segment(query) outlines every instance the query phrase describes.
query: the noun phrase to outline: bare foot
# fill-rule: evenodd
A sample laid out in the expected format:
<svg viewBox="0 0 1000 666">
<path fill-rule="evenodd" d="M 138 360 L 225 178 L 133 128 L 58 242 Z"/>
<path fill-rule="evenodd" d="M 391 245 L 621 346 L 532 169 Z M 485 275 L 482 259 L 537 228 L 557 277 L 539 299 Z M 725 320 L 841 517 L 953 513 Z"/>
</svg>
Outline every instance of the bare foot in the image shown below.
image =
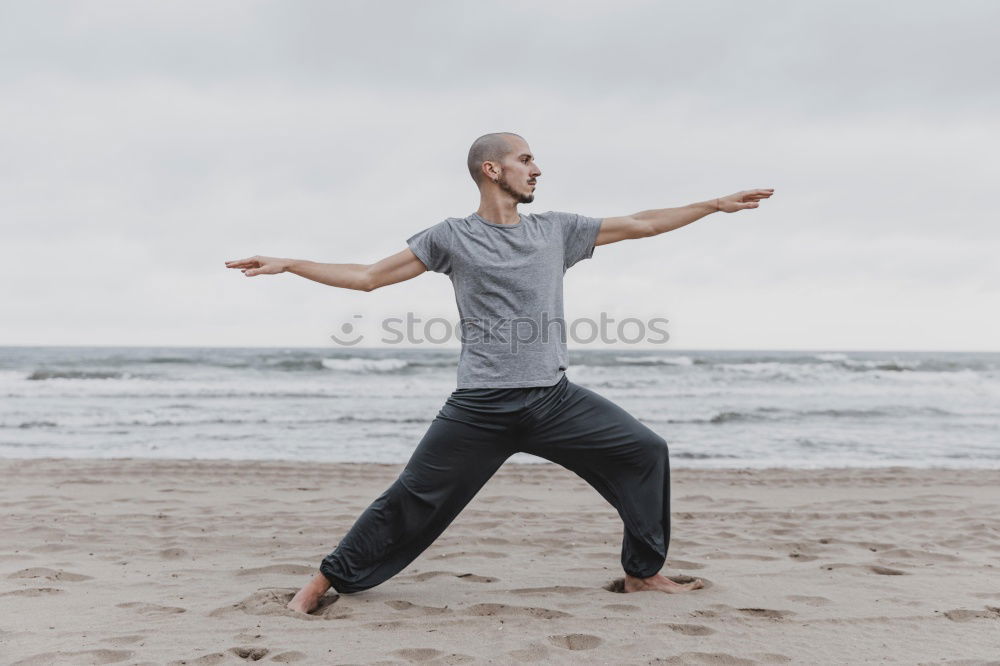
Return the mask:
<svg viewBox="0 0 1000 666">
<path fill-rule="evenodd" d="M 683 584 L 677 583 L 660 574 L 656 574 L 648 578 L 637 578 L 626 574 L 624 581 L 624 590 L 627 594 L 629 592 L 648 591 L 660 591 L 668 593 L 676 593 L 690 591 L 701 588 L 705 585 L 701 579 L 696 579 L 692 582 Z"/>
<path fill-rule="evenodd" d="M 331 586 L 327 578 L 321 573 L 317 573 L 311 580 L 296 593 L 292 599 L 286 606 L 290 610 L 308 614 L 318 606 L 320 599 Z"/>
</svg>

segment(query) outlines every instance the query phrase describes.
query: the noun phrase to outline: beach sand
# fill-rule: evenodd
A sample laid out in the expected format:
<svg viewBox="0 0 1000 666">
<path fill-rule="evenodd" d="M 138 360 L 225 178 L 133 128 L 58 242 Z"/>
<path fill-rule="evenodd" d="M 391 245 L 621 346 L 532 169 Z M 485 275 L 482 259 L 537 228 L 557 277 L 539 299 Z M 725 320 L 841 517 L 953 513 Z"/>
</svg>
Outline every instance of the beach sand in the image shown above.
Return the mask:
<svg viewBox="0 0 1000 666">
<path fill-rule="evenodd" d="M 338 596 L 331 590 L 314 617 L 293 613 L 283 607 L 369 503 L 396 478 L 403 465 L 225 461 L 1 459 L 0 660 L 4 663 L 232 664 L 247 662 L 430 664 L 489 663 L 723 664 L 780 663 L 986 663 L 1000 656 L 1000 471 L 892 469 L 673 470 L 673 531 L 665 575 L 701 577 L 707 588 L 678 596 L 651 592 L 624 594 L 607 589 L 620 579 L 621 522 L 613 508 L 579 477 L 556 465 L 505 465 L 436 542 L 398 576 L 366 592 Z"/>
</svg>

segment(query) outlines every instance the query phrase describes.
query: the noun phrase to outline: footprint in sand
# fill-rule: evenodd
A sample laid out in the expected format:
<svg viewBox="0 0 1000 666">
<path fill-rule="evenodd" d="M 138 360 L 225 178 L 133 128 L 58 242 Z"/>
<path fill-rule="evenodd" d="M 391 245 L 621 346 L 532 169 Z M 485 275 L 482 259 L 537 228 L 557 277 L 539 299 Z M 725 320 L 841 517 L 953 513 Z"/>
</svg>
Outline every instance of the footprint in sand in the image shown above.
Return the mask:
<svg viewBox="0 0 1000 666">
<path fill-rule="evenodd" d="M 792 615 L 795 614 L 790 611 L 785 611 L 761 608 L 737 608 L 735 610 L 744 615 L 752 617 L 776 620 L 783 620 Z"/>
<path fill-rule="evenodd" d="M 797 602 L 816 607 L 829 605 L 833 603 L 830 599 L 820 596 L 794 595 L 790 595 L 785 597 L 788 600 Z"/>
<path fill-rule="evenodd" d="M 455 576 L 459 578 L 470 582 L 489 583 L 496 582 L 498 579 L 492 577 L 482 576 L 477 575 L 470 573 L 465 573 L 461 574 L 455 574 Z"/>
<path fill-rule="evenodd" d="M 167 559 L 171 560 L 183 558 L 188 555 L 188 551 L 178 547 L 164 549 L 159 551 L 158 554 L 162 559 Z"/>
<path fill-rule="evenodd" d="M 99 649 L 95 650 L 71 651 L 62 651 L 41 653 L 13 663 L 12 666 L 49 666 L 62 663 L 95 664 L 108 664 L 122 662 L 132 657 L 133 651 L 123 650 Z"/>
<path fill-rule="evenodd" d="M 1000 620 L 1000 607 L 986 606 L 984 611 L 977 611 L 965 609 L 957 609 L 944 612 L 943 615 L 950 620 L 957 622 L 966 622 L 974 620 L 983 619 Z"/>
<path fill-rule="evenodd" d="M 11 579 L 28 578 L 43 578 L 54 581 L 77 582 L 86 580 L 90 580 L 94 577 L 73 573 L 61 570 L 56 570 L 44 567 L 34 567 L 20 570 L 6 576 Z"/>
<path fill-rule="evenodd" d="M 421 662 L 434 660 L 435 663 L 454 664 L 466 663 L 475 661 L 475 657 L 458 653 L 445 653 L 439 650 L 431 648 L 403 648 L 390 653 L 412 662 Z"/>
<path fill-rule="evenodd" d="M 735 617 L 739 616 L 774 620 L 783 620 L 795 615 L 794 611 L 788 611 L 754 607 L 736 608 L 723 604 L 712 604 L 711 608 L 715 610 L 697 610 L 690 613 L 693 617 L 701 617 L 716 618 L 726 616 Z"/>
<path fill-rule="evenodd" d="M 715 630 L 707 626 L 694 624 L 688 624 L 668 623 L 662 626 L 664 626 L 677 633 L 690 636 L 705 636 L 715 633 Z"/>
<path fill-rule="evenodd" d="M 586 650 L 593 649 L 599 646 L 603 643 L 602 639 L 594 635 L 573 633 L 572 634 L 548 636 L 548 641 L 558 647 L 570 650 Z"/>
<path fill-rule="evenodd" d="M 509 616 L 515 616 L 534 617 L 544 619 L 550 619 L 568 617 L 574 617 L 571 614 L 556 610 L 544 608 L 532 607 L 521 607 L 492 603 L 475 604 L 467 609 L 466 613 L 477 616 L 496 616 L 500 615 Z"/>
<path fill-rule="evenodd" d="M 149 616 L 165 616 L 187 612 L 185 608 L 153 604 L 141 602 L 126 602 L 115 605 L 116 607 L 135 610 L 139 614 Z"/>
<path fill-rule="evenodd" d="M 446 606 L 440 608 L 436 607 L 419 605 L 403 600 L 388 600 L 383 603 L 398 611 L 409 612 L 419 615 L 436 615 L 454 612 Z"/>
<path fill-rule="evenodd" d="M 128 645 L 140 642 L 147 639 L 148 636 L 136 634 L 131 634 L 127 635 L 113 636 L 102 639 L 102 642 L 110 643 L 116 646 Z"/>
<path fill-rule="evenodd" d="M 267 647 L 247 646 L 239 646 L 228 649 L 228 652 L 246 661 L 258 661 L 264 658 L 271 652 Z"/>
<path fill-rule="evenodd" d="M 550 649 L 544 645 L 534 644 L 526 648 L 523 648 L 511 651 L 507 653 L 515 663 L 541 662 L 549 659 Z"/>
<path fill-rule="evenodd" d="M 638 606 L 627 604 L 608 604 L 603 606 L 603 608 L 614 611 L 629 612 L 639 611 L 643 610 Z"/>
<path fill-rule="evenodd" d="M 31 597 L 46 596 L 63 592 L 61 588 L 42 587 L 38 588 L 29 588 L 16 590 L 0 593 L 0 596 L 18 596 Z"/>
</svg>

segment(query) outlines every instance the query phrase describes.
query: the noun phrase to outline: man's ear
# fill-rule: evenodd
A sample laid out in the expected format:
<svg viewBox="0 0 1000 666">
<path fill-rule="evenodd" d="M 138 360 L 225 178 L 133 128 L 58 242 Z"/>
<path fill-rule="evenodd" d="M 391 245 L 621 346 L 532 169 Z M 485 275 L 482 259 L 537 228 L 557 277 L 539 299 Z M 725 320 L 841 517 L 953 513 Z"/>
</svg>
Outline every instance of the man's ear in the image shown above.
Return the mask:
<svg viewBox="0 0 1000 666">
<path fill-rule="evenodd" d="M 496 164 L 492 162 L 488 161 L 483 163 L 483 171 L 487 179 L 493 182 L 497 181 L 499 177 L 499 170 Z"/>
</svg>

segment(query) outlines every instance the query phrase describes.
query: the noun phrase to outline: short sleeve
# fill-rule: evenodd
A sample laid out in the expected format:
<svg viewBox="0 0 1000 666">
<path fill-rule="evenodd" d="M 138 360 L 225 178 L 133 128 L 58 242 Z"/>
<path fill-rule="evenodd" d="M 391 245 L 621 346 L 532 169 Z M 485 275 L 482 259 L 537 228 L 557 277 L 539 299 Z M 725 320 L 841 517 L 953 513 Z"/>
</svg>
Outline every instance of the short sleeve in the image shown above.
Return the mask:
<svg viewBox="0 0 1000 666">
<path fill-rule="evenodd" d="M 447 274 L 451 273 L 451 235 L 452 231 L 447 220 L 420 231 L 407 239 L 407 245 L 423 264 L 431 271 Z"/>
<path fill-rule="evenodd" d="M 564 245 L 564 267 L 568 269 L 579 261 L 591 258 L 593 254 L 602 219 L 590 217 L 572 213 L 558 212 L 553 212 L 561 228 Z"/>
</svg>

